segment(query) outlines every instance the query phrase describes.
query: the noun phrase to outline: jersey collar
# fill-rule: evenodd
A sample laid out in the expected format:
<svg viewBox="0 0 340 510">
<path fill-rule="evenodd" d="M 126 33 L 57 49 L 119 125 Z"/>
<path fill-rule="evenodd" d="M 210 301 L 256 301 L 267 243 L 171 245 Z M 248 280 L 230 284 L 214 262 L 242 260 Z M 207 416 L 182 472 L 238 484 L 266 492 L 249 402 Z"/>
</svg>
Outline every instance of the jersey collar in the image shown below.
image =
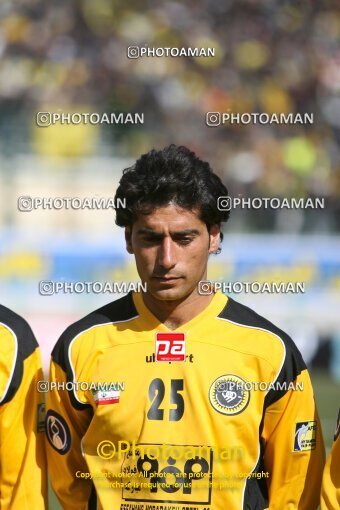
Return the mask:
<svg viewBox="0 0 340 510">
<path fill-rule="evenodd" d="M 217 317 L 225 307 L 228 301 L 228 297 L 218 290 L 212 299 L 205 309 L 204 309 L 190 320 L 178 328 L 174 330 L 168 328 L 156 318 L 143 302 L 142 292 L 133 292 L 132 295 L 134 305 L 145 330 L 154 330 L 168 332 L 187 332 L 195 327 L 203 321 Z"/>
</svg>

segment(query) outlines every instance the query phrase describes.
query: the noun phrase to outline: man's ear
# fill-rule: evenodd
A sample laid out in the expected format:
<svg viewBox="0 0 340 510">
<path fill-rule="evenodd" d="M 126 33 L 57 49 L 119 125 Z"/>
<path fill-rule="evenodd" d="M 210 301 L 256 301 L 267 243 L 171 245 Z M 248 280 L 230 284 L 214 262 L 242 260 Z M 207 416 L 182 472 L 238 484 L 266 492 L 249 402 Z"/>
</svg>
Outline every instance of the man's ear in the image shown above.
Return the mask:
<svg viewBox="0 0 340 510">
<path fill-rule="evenodd" d="M 220 242 L 220 226 L 217 224 L 210 226 L 209 233 L 209 253 L 217 253 L 219 248 Z"/>
<path fill-rule="evenodd" d="M 131 234 L 132 236 L 131 228 L 132 227 L 129 226 L 125 227 L 125 233 L 126 249 L 129 254 L 133 254 L 133 252 L 131 240 Z"/>
</svg>

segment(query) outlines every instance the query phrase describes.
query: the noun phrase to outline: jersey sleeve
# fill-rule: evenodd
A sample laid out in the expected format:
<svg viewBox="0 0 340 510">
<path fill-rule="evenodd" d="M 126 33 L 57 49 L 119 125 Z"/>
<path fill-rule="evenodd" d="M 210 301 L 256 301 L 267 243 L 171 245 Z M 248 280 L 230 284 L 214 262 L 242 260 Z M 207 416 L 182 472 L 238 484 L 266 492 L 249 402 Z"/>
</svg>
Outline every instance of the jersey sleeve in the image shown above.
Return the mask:
<svg viewBox="0 0 340 510">
<path fill-rule="evenodd" d="M 336 432 L 335 431 L 334 442 L 331 451 L 328 457 L 323 476 L 321 495 L 321 510 L 338 510 L 340 507 L 340 409 L 339 411 Z"/>
<path fill-rule="evenodd" d="M 267 482 L 269 498 L 269 510 L 287 509 L 302 510 L 313 510 L 318 508 L 321 482 L 325 456 L 321 427 L 315 403 L 311 381 L 306 367 L 298 350 L 292 342 L 286 341 L 285 356 L 283 365 L 272 389 L 266 394 L 262 434 L 262 443 L 264 467 L 269 474 Z"/>
<path fill-rule="evenodd" d="M 44 415 L 45 409 L 44 394 L 38 392 L 37 387 L 38 381 L 43 379 L 41 360 L 39 348 L 31 330 L 25 320 L 11 316 L 11 326 L 1 322 L 0 329 L 0 478 L 0 508 L 4 510 L 29 510 L 33 508 L 39 510 L 47 509 L 47 471 L 44 442 Z"/>
<path fill-rule="evenodd" d="M 73 389 L 77 380 L 78 367 L 73 358 L 71 346 L 72 336 L 66 332 L 60 339 L 53 350 L 50 368 L 49 391 L 47 395 L 46 430 L 46 444 L 49 474 L 52 486 L 64 510 L 83 510 L 92 508 L 93 486 L 91 478 L 83 478 L 88 471 L 86 463 L 82 454 L 81 441 L 86 432 L 92 417 L 92 407 L 85 402 L 78 400 L 76 393 Z"/>
</svg>

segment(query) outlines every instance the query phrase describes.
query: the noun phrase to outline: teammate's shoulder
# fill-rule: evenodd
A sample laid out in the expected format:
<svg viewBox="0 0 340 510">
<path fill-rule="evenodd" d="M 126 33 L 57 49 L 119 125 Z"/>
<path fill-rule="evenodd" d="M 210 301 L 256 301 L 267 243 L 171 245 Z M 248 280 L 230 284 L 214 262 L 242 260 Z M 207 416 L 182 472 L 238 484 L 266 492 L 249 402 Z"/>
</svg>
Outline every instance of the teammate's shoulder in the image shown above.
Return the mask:
<svg viewBox="0 0 340 510">
<path fill-rule="evenodd" d="M 242 327 L 246 327 L 265 332 L 267 332 L 269 338 L 276 339 L 283 343 L 286 351 L 290 351 L 300 357 L 301 355 L 295 343 L 289 335 L 270 321 L 256 312 L 252 309 L 240 303 L 229 297 L 227 304 L 217 318 L 231 322 Z"/>
<path fill-rule="evenodd" d="M 15 395 L 22 381 L 24 370 L 24 361 L 32 355 L 38 346 L 37 342 L 29 325 L 24 318 L 5 306 L 0 305 L 0 358 L 1 362 L 0 379 L 0 405 L 7 404 Z"/>
<path fill-rule="evenodd" d="M 8 338 L 12 338 L 15 343 L 17 343 L 17 347 L 20 352 L 22 358 L 28 357 L 38 346 L 37 342 L 30 326 L 26 320 L 21 316 L 5 306 L 0 304 L 0 325 L 9 332 Z"/>
<path fill-rule="evenodd" d="M 130 293 L 97 309 L 69 326 L 61 335 L 52 352 L 52 357 L 55 359 L 59 359 L 63 358 L 66 351 L 72 341 L 96 326 L 102 326 L 117 323 L 129 322 L 138 316 L 138 314 L 133 302 L 132 295 L 132 291 Z"/>
</svg>

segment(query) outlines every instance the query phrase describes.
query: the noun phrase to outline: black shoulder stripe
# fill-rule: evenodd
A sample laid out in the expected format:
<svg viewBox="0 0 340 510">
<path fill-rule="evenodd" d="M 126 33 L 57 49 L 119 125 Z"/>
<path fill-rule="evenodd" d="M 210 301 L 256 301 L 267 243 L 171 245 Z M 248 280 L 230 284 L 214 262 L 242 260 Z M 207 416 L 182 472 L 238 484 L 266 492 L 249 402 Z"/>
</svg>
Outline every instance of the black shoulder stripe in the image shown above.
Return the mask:
<svg viewBox="0 0 340 510">
<path fill-rule="evenodd" d="M 289 384 L 294 382 L 298 376 L 306 367 L 300 352 L 291 338 L 286 333 L 264 318 L 249 308 L 237 302 L 229 297 L 227 304 L 218 317 L 245 326 L 267 330 L 280 338 L 284 345 L 286 353 L 284 361 L 279 374 L 275 383 L 279 388 L 271 389 L 267 394 L 265 398 L 265 408 L 272 404 L 284 396 L 288 390 Z"/>
<path fill-rule="evenodd" d="M 9 386 L 4 399 L 2 400 L 1 405 L 9 402 L 13 398 L 21 384 L 23 373 L 23 361 L 33 353 L 38 346 L 38 344 L 30 327 L 26 321 L 20 316 L 11 310 L 0 304 L 0 323 L 11 330 L 15 336 L 14 340 L 17 342 L 17 355 L 14 369 Z"/>
<path fill-rule="evenodd" d="M 67 381 L 73 381 L 73 374 L 68 353 L 71 342 L 80 334 L 93 327 L 108 323 L 123 322 L 131 320 L 139 314 L 134 305 L 132 297 L 132 291 L 129 294 L 100 308 L 68 327 L 58 340 L 52 352 L 52 360 L 56 363 L 63 369 L 67 377 Z M 86 404 L 81 404 L 76 400 L 72 391 L 69 391 L 70 398 L 73 406 L 78 409 L 83 409 L 92 407 Z"/>
</svg>

